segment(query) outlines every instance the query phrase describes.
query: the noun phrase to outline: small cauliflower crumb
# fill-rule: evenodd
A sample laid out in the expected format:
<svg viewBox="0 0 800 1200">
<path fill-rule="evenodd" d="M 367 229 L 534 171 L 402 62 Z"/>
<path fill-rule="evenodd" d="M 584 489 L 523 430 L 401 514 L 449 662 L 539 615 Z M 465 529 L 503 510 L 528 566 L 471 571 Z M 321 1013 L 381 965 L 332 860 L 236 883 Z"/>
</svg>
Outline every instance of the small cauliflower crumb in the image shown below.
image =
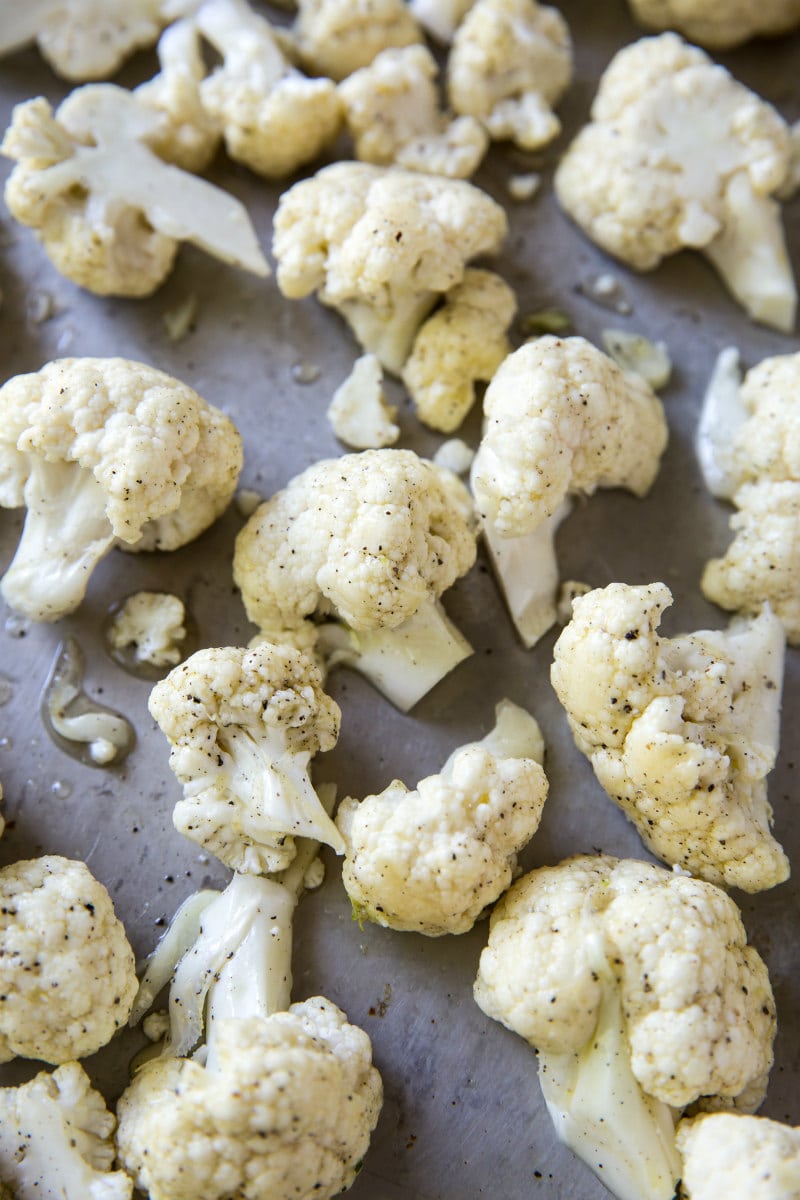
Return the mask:
<svg viewBox="0 0 800 1200">
<path fill-rule="evenodd" d="M 605 329 L 601 335 L 603 344 L 607 352 L 623 370 L 632 371 L 641 376 L 655 391 L 666 386 L 670 379 L 672 364 L 665 342 L 653 342 L 643 335 L 617 329 Z"/>
<path fill-rule="evenodd" d="M 357 359 L 350 374 L 337 389 L 327 410 L 327 416 L 336 437 L 347 446 L 357 450 L 389 446 L 396 442 L 400 435 L 400 428 L 393 421 L 396 412 L 395 408 L 387 403 L 382 387 L 383 369 L 377 357 L 371 354 L 367 354 Z"/>
<path fill-rule="evenodd" d="M 470 470 L 475 454 L 475 450 L 460 438 L 451 438 L 441 444 L 433 456 L 433 462 L 438 466 L 452 471 L 457 475 L 466 475 Z"/>
<path fill-rule="evenodd" d="M 108 631 L 108 640 L 112 650 L 123 651 L 131 647 L 137 662 L 157 668 L 177 665 L 182 657 L 181 645 L 186 637 L 186 612 L 183 602 L 175 595 L 158 592 L 140 591 L 128 597 L 114 616 Z"/>
</svg>

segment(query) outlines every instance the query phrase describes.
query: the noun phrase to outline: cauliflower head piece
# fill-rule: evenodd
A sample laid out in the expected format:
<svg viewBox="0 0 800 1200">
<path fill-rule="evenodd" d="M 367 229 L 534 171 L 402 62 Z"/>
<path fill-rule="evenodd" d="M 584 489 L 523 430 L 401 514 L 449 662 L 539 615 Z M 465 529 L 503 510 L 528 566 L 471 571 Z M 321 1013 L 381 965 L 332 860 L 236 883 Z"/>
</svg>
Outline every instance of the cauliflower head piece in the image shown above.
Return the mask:
<svg viewBox="0 0 800 1200">
<path fill-rule="evenodd" d="M 800 1192 L 800 1128 L 788 1126 L 771 1119 L 738 1113 L 706 1113 L 678 1123 L 676 1142 L 683 1159 L 682 1189 L 688 1200 L 715 1200 L 723 1195 L 735 1200 L 795 1200 Z"/>
<path fill-rule="evenodd" d="M 780 34 L 800 24 L 800 0 L 690 0 L 629 0 L 634 18 L 647 28 L 655 30 L 676 29 L 692 42 L 716 50 L 727 49 L 759 36 Z"/>
<path fill-rule="evenodd" d="M 383 1100 L 380 1078 L 372 1063 L 369 1037 L 347 1021 L 344 1012 L 320 996 L 270 1016 L 222 1020 L 217 1035 L 215 1069 L 209 1070 L 188 1059 L 160 1059 L 145 1067 L 122 1095 L 118 1107 L 117 1154 L 137 1185 L 154 1200 L 258 1200 L 266 1195 L 280 1200 L 326 1200 L 351 1186 L 363 1158 Z"/>
<path fill-rule="evenodd" d="M 774 1001 L 766 966 L 748 940 L 735 902 L 714 885 L 646 863 L 580 855 L 556 866 L 536 869 L 514 884 L 495 908 L 475 985 L 475 999 L 483 1011 L 529 1041 L 538 1051 L 539 1082 L 559 1136 L 589 1165 L 620 1200 L 671 1200 L 682 1168 L 674 1142 L 674 1123 L 684 1108 L 696 1102 L 758 1107 L 765 1091 L 776 1027 Z"/>
<path fill-rule="evenodd" d="M 608 252 L 642 272 L 656 267 L 664 257 L 686 248 L 702 250 L 736 299 L 755 320 L 787 332 L 795 325 L 796 288 L 785 245 L 779 204 L 773 198 L 787 179 L 791 161 L 789 129 L 780 115 L 698 48 L 685 44 L 677 34 L 668 33 L 636 42 L 617 53 L 601 79 L 588 124 L 567 149 L 555 174 L 555 189 L 561 205 L 590 238 Z"/>
<path fill-rule="evenodd" d="M 92 1054 L 110 1041 L 116 1030 L 126 1023 L 137 989 L 134 956 L 107 891 L 83 863 L 52 855 L 12 863 L 0 871 L 0 1062 L 20 1056 L 59 1065 Z"/>
<path fill-rule="evenodd" d="M 16 376 L 0 387 L 0 506 L 28 508 L 23 533 L 15 556 L 3 579 L 1 590 L 10 606 L 35 620 L 54 620 L 74 610 L 83 599 L 92 569 L 116 543 L 137 550 L 174 550 L 198 536 L 225 510 L 234 492 L 242 462 L 241 437 L 232 422 L 185 384 L 152 367 L 120 358 L 74 358 L 53 361 L 37 372 Z"/>
<path fill-rule="evenodd" d="M 384 50 L 421 43 L 425 40 L 422 31 L 404 0 L 299 0 L 296 20 L 292 30 L 296 51 L 302 64 L 311 74 L 326 76 L 338 82 L 357 70 L 366 67 Z"/>
<path fill-rule="evenodd" d="M 277 280 L 281 293 L 295 300 L 316 293 L 321 302 L 338 310 L 351 327 L 360 346 L 377 356 L 385 368 L 398 374 L 409 353 L 417 329 L 438 298 L 462 281 L 467 262 L 478 255 L 497 251 L 507 231 L 507 217 L 501 206 L 467 181 L 363 163 L 343 162 L 321 169 L 315 176 L 294 185 L 282 196 L 275 216 L 273 250 L 278 263 Z"/>
<path fill-rule="evenodd" d="M 517 854 L 537 831 L 548 787 L 541 761 L 544 746 L 535 718 L 507 700 L 498 705 L 496 726 L 484 740 L 465 745 L 453 753 L 439 773 L 422 779 L 412 791 L 397 779 L 381 792 L 359 801 L 348 797 L 339 804 L 336 820 L 346 844 L 342 879 L 358 919 L 366 918 L 385 927 L 436 936 L 468 932 L 482 913 L 509 885 L 517 868 Z"/>
<path fill-rule="evenodd" d="M 753 892 L 774 886 L 789 877 L 788 859 L 771 833 L 772 810 L 767 797 L 767 776 L 777 756 L 785 637 L 779 620 L 767 608 L 756 618 L 735 620 L 726 631 L 702 631 L 670 639 L 657 633 L 661 615 L 673 598 L 662 582 L 636 588 L 619 582 L 574 599 L 571 620 L 556 642 L 550 680 L 566 712 L 577 746 L 589 758 L 600 784 L 633 822 L 648 849 L 658 857 L 717 884 Z"/>
</svg>

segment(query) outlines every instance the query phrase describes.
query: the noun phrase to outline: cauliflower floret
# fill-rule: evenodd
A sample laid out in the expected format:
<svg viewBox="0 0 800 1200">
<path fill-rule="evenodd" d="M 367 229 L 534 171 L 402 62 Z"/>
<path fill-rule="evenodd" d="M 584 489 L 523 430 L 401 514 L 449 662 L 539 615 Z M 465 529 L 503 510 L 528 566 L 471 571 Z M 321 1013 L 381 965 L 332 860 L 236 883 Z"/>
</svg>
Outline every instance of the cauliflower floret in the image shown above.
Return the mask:
<svg viewBox="0 0 800 1200">
<path fill-rule="evenodd" d="M 619 1200 L 671 1200 L 682 1168 L 674 1142 L 674 1123 L 682 1108 L 694 1102 L 761 1103 L 772 1061 L 775 1007 L 766 967 L 748 941 L 737 907 L 723 891 L 713 885 L 642 862 L 579 855 L 557 866 L 536 869 L 515 884 L 495 907 L 475 986 L 476 1003 L 489 1015 L 527 1039 L 538 1050 L 539 1081 L 558 1135 L 594 1170 Z"/>
<path fill-rule="evenodd" d="M 409 707 L 472 651 L 439 605 L 439 596 L 472 566 L 477 550 L 469 493 L 459 479 L 408 450 L 378 449 L 317 462 L 256 510 L 237 537 L 233 569 L 249 618 L 277 642 L 317 617 L 336 619 L 322 630 L 338 630 L 341 636 L 333 645 L 335 658 L 362 671 L 400 707 Z"/>
<path fill-rule="evenodd" d="M 381 792 L 359 801 L 348 797 L 339 804 L 336 821 L 346 843 L 342 876 L 356 916 L 387 927 L 435 936 L 468 932 L 482 913 L 507 888 L 517 868 L 517 855 L 537 830 L 547 792 L 547 781 L 541 765 L 543 745 L 538 725 L 525 711 L 505 700 L 497 709 L 497 725 L 484 740 L 463 746 L 449 757 L 440 773 L 422 779 L 413 792 L 397 779 Z"/>
<path fill-rule="evenodd" d="M 404 0 L 298 0 L 298 12 L 293 31 L 297 52 L 303 65 L 312 74 L 323 75 L 338 81 L 343 80 L 353 72 L 370 64 L 381 51 L 424 42 L 423 34 Z"/>
<path fill-rule="evenodd" d="M 592 121 L 578 135 L 561 160 L 555 176 L 556 193 L 565 210 L 599 246 L 640 271 L 656 268 L 663 258 L 687 247 L 703 250 L 739 303 L 757 320 L 787 332 L 794 328 L 796 289 L 786 249 L 779 204 L 772 198 L 785 182 L 791 165 L 789 129 L 775 109 L 735 80 L 700 49 L 687 45 L 676 34 L 668 33 L 627 46 L 615 56 L 602 78 L 592 109 Z"/>
<path fill-rule="evenodd" d="M 697 451 L 706 484 L 715 496 L 732 500 L 737 510 L 730 523 L 735 536 L 724 557 L 707 562 L 700 585 L 705 595 L 725 609 L 753 613 L 766 601 L 782 620 L 788 641 L 800 644 L 800 411 L 796 398 L 800 374 L 800 353 L 765 359 L 741 378 L 738 353 L 730 348 L 720 354 L 706 394 L 697 433 Z"/>
<path fill-rule="evenodd" d="M 0 152 L 17 162 L 5 185 L 5 200 L 13 217 L 33 228 L 58 272 L 95 294 L 143 297 L 152 294 L 169 275 L 181 240 L 190 241 L 222 260 L 262 276 L 270 273 L 246 210 L 239 201 L 213 185 L 161 160 L 146 143 L 163 137 L 163 115 L 148 107 L 126 90 L 109 84 L 80 87 L 63 102 L 54 116 L 48 102 L 41 96 L 16 106 Z"/>
<path fill-rule="evenodd" d="M 451 42 L 456 29 L 466 14 L 473 5 L 476 0 L 409 0 L 409 7 L 416 20 L 435 41 L 446 45 Z"/>
<path fill-rule="evenodd" d="M 112 651 L 123 652 L 131 647 L 137 663 L 158 669 L 178 664 L 182 657 L 182 644 L 186 637 L 186 611 L 183 602 L 175 595 L 160 592 L 140 591 L 128 597 L 115 614 L 108 630 L 108 641 Z"/>
<path fill-rule="evenodd" d="M 18 1056 L 59 1064 L 91 1054 L 106 1044 L 128 1017 L 137 988 L 134 956 L 106 888 L 95 879 L 83 863 L 52 855 L 7 865 L 0 873 L 0 1063 Z"/>
<path fill-rule="evenodd" d="M 395 443 L 400 435 L 400 429 L 393 421 L 395 409 L 387 403 L 382 389 L 383 373 L 380 362 L 374 355 L 364 355 L 355 362 L 350 374 L 337 389 L 327 410 L 327 417 L 337 438 L 354 449 L 381 448 Z"/>
<path fill-rule="evenodd" d="M 50 1073 L 42 1072 L 23 1086 L 0 1088 L 0 1180 L 10 1188 L 8 1194 L 15 1200 L 43 1200 L 47 1197 L 57 1197 L 61 1200 L 130 1200 L 133 1188 L 132 1182 L 124 1171 L 112 1171 L 114 1156 L 113 1136 L 115 1120 L 79 1063 L 70 1061 Z"/>
<path fill-rule="evenodd" d="M 732 1113 L 712 1113 L 680 1121 L 676 1134 L 676 1143 L 683 1159 L 682 1194 L 689 1200 L 780 1200 L 797 1200 L 800 1195 L 800 1130 L 766 1118 Z"/>
<path fill-rule="evenodd" d="M 629 0 L 635 19 L 648 28 L 656 30 L 674 29 L 686 36 L 690 41 L 714 49 L 727 49 L 757 36 L 781 34 L 800 23 L 800 0 Z"/>
<path fill-rule="evenodd" d="M 417 417 L 433 429 L 449 433 L 459 427 L 474 403 L 476 382 L 490 380 L 511 350 L 507 332 L 516 312 L 516 298 L 512 290 L 497 274 L 469 267 L 464 273 L 463 281 L 447 293 L 443 305 L 420 328 L 403 369 L 402 378 L 416 406 Z"/>
<path fill-rule="evenodd" d="M 173 818 L 177 830 L 208 849 L 234 870 L 256 873 L 280 870 L 293 860 L 296 835 L 320 839 L 342 853 L 343 840 L 321 805 L 308 776 L 312 754 L 333 748 L 339 735 L 339 706 L 323 691 L 320 673 L 312 661 L 291 646 L 262 643 L 250 650 L 228 647 L 199 650 L 155 686 L 148 707 L 171 745 L 170 766 L 184 788 L 184 797 L 175 806 Z"/>
<path fill-rule="evenodd" d="M 649 385 L 638 375 L 622 371 L 612 360 L 581 337 L 562 339 L 548 335 L 527 343 L 504 360 L 488 386 L 484 399 L 485 431 L 472 468 L 473 489 L 490 552 L 518 632 L 525 644 L 531 647 L 556 620 L 558 577 L 553 537 L 573 495 L 590 495 L 598 488 L 622 487 L 642 497 L 653 483 L 667 439 L 667 427 L 661 403 Z"/>
<path fill-rule="evenodd" d="M 438 69 L 434 57 L 425 46 L 413 45 L 407 47 L 382 51 L 370 65 L 355 72 L 339 86 L 339 94 L 345 106 L 345 121 L 359 160 L 386 165 L 394 162 L 403 168 L 465 179 L 476 170 L 488 146 L 488 138 L 481 124 L 473 117 L 450 119 L 441 111 L 436 80 Z"/>
<path fill-rule="evenodd" d="M 568 26 L 557 9 L 537 4 L 537 0 L 477 0 L 455 31 L 448 61 L 447 86 L 449 101 L 455 113 L 480 118 L 493 139 L 509 139 L 524 150 L 535 150 L 553 140 L 560 131 L 560 123 L 552 110 L 572 78 L 572 45 Z"/>
<path fill-rule="evenodd" d="M 242 463 L 241 438 L 230 420 L 185 384 L 154 368 L 124 359 L 79 358 L 55 360 L 37 372 L 13 377 L 0 390 L 0 506 L 28 508 L 18 550 L 2 581 L 2 594 L 12 607 L 35 620 L 54 620 L 74 610 L 83 599 L 93 566 L 118 542 L 136 550 L 174 550 L 198 536 L 224 511 L 233 495 Z"/>
<path fill-rule="evenodd" d="M 574 599 L 572 619 L 557 640 L 550 679 L 566 713 L 578 748 L 589 757 L 599 782 L 633 822 L 651 853 L 713 882 L 753 892 L 774 886 L 789 877 L 789 862 L 770 832 L 772 814 L 765 781 L 777 755 L 785 637 L 779 620 L 767 609 L 757 618 L 736 620 L 727 631 L 702 631 L 668 640 L 656 633 L 661 615 L 673 598 L 664 583 L 639 588 L 618 583 Z"/>
<path fill-rule="evenodd" d="M 340 162 L 320 170 L 314 177 L 294 185 L 282 197 L 275 217 L 273 251 L 278 262 L 277 281 L 282 294 L 295 300 L 316 292 L 321 302 L 337 309 L 348 322 L 363 349 L 376 355 L 386 369 L 398 373 L 407 357 L 419 325 L 439 297 L 462 281 L 467 262 L 479 254 L 497 252 L 508 228 L 503 207 L 468 182 L 360 163 Z"/>
<path fill-rule="evenodd" d="M 269 22 L 251 10 L 245 0 L 206 0 L 196 16 L 201 30 L 224 60 L 201 85 L 202 103 L 208 113 L 222 128 L 229 157 L 268 177 L 284 177 L 318 156 L 335 138 L 342 123 L 342 106 L 334 82 L 325 78 L 308 79 L 287 62 Z"/>
</svg>

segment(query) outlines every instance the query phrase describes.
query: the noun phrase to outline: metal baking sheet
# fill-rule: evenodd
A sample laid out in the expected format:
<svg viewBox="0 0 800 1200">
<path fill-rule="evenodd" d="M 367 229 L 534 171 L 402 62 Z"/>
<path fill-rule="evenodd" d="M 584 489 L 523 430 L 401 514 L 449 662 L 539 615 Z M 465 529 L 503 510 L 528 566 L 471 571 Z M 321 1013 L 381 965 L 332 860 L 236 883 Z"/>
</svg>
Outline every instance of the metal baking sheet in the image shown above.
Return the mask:
<svg viewBox="0 0 800 1200">
<path fill-rule="evenodd" d="M 173 830 L 170 811 L 180 791 L 167 766 L 167 744 L 146 712 L 149 684 L 128 676 L 106 654 L 100 626 L 111 604 L 142 587 L 176 591 L 186 599 L 204 645 L 244 643 L 252 634 L 229 574 L 234 536 L 244 520 L 233 507 L 200 541 L 168 556 L 112 554 L 98 567 L 81 610 L 53 626 L 21 622 L 0 604 L 0 769 L 8 828 L 0 844 L 0 863 L 50 851 L 82 858 L 110 889 L 138 956 L 150 950 L 181 899 L 200 886 L 223 886 L 228 872 Z M 705 493 L 691 446 L 700 399 L 717 351 L 737 345 L 746 364 L 798 349 L 798 341 L 751 324 L 698 256 L 680 255 L 652 274 L 638 277 L 599 253 L 559 212 L 552 193 L 552 166 L 567 141 L 585 120 L 598 78 L 615 50 L 640 35 L 623 1 L 570 0 L 562 5 L 576 43 L 576 78 L 560 108 L 565 132 L 554 146 L 536 159 L 496 147 L 475 180 L 508 206 L 512 230 L 496 267 L 517 291 L 521 315 L 552 306 L 567 311 L 576 331 L 598 343 L 603 328 L 621 326 L 667 342 L 674 361 L 674 376 L 663 396 L 672 435 L 659 477 L 647 500 L 606 492 L 579 506 L 558 534 L 562 575 L 592 583 L 666 581 L 676 597 L 663 625 L 668 633 L 725 625 L 725 616 L 704 601 L 698 587 L 703 562 L 728 544 L 728 509 Z M 533 1053 L 522 1040 L 489 1021 L 472 1001 L 471 989 L 487 924 L 462 937 L 431 939 L 354 924 L 334 855 L 326 853 L 327 881 L 302 901 L 295 923 L 295 999 L 325 993 L 370 1033 L 385 1087 L 385 1105 L 352 1200 L 461 1200 L 483 1196 L 602 1199 L 608 1193 L 557 1141 L 539 1095 Z M 281 297 L 273 280 L 256 281 L 185 247 L 167 284 L 149 301 L 101 299 L 82 292 L 56 273 L 29 231 L 18 226 L 0 210 L 0 370 L 4 379 L 64 355 L 124 355 L 176 374 L 233 417 L 245 437 L 243 486 L 268 495 L 317 458 L 342 453 L 325 420 L 326 405 L 358 354 L 340 319 L 314 302 L 290 303 Z M 525 869 L 591 849 L 644 858 L 639 838 L 602 792 L 572 741 L 548 680 L 555 629 L 530 653 L 517 642 L 484 557 L 447 596 L 447 609 L 475 646 L 475 655 L 403 717 L 353 673 L 336 672 L 329 683 L 344 712 L 339 746 L 316 762 L 316 780 L 336 780 L 340 795 L 364 796 L 399 776 L 409 783 L 438 768 L 453 748 L 488 731 L 496 701 L 507 695 L 536 714 L 546 737 L 550 794 L 539 833 L 521 857 Z M 800 1122 L 800 958 L 797 929 L 800 834 L 795 736 L 800 718 L 800 654 L 787 653 L 782 749 L 769 786 L 778 835 L 795 866 L 795 880 L 753 898 L 737 895 L 751 939 L 769 963 L 781 1023 L 765 1115 Z M 41 694 L 57 645 L 72 633 L 87 653 L 87 691 L 128 715 L 137 730 L 137 748 L 121 768 L 87 768 L 54 747 L 39 720 Z M 800 36 L 795 35 L 723 55 L 722 62 L 794 121 L 800 116 Z M 6 125 L 13 103 L 41 93 L 56 103 L 67 91 L 30 49 L 0 63 L 0 116 Z M 278 189 L 219 158 L 212 175 L 247 203 L 266 248 Z M 126 1032 L 86 1064 L 111 1101 L 127 1082 L 127 1063 L 142 1039 Z M 632 306 L 628 317 L 606 311 L 581 291 L 586 283 L 607 270 L 617 275 Z M 442 439 L 419 426 L 400 387 L 394 387 L 405 446 L 430 455 Z M 169 341 L 162 316 L 192 294 L 197 300 L 196 323 L 184 339 Z M 511 205 L 507 178 L 532 166 L 543 171 L 544 185 L 534 201 Z M 12 557 L 21 525 L 21 512 L 0 511 L 0 570 Z M 784 206 L 794 267 L 800 271 L 800 201 Z M 131 85 L 153 74 L 154 58 L 143 54 L 126 67 L 119 80 Z M 37 1066 L 19 1062 L 1 1069 L 4 1083 L 26 1078 Z M 477 443 L 480 417 L 475 411 L 461 432 Z M 54 313 L 37 322 L 50 299 Z"/>
</svg>

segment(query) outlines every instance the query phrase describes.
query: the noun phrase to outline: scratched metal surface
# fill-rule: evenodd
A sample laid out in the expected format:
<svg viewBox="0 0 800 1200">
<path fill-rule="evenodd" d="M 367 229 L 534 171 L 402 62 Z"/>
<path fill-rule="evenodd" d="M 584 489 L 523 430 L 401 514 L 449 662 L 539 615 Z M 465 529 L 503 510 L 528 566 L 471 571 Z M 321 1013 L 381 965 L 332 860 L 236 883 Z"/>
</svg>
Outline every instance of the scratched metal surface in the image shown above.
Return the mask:
<svg viewBox="0 0 800 1200">
<path fill-rule="evenodd" d="M 183 896 L 199 886 L 224 884 L 227 873 L 172 829 L 171 808 L 179 792 L 167 765 L 167 746 L 145 710 L 149 685 L 124 673 L 106 654 L 100 628 L 109 605 L 139 588 L 172 589 L 186 598 L 203 645 L 243 643 L 252 633 L 230 579 L 231 544 L 243 520 L 233 509 L 197 543 L 166 556 L 113 554 L 97 569 L 81 610 L 53 626 L 20 625 L 0 603 L 0 674 L 11 683 L 0 711 L 0 772 L 9 827 L 0 845 L 0 863 L 48 851 L 84 858 L 112 892 L 138 955 L 148 951 Z M 500 1194 L 507 1200 L 602 1199 L 605 1189 L 555 1140 L 536 1085 L 534 1055 L 521 1040 L 485 1018 L 470 996 L 486 925 L 463 937 L 433 940 L 354 925 L 333 856 L 327 856 L 327 882 L 301 904 L 295 924 L 295 998 L 324 992 L 370 1033 L 385 1086 L 385 1106 L 363 1171 L 351 1193 L 355 1200 L 453 1200 Z M 585 119 L 599 74 L 616 49 L 638 36 L 622 1 L 573 0 L 562 5 L 576 42 L 577 77 L 562 106 L 565 134 L 541 159 L 545 184 L 535 201 L 510 207 L 511 234 L 497 267 L 518 291 L 521 314 L 554 305 L 570 313 L 576 331 L 596 341 L 608 325 L 621 325 L 667 341 L 675 361 L 674 378 L 663 395 L 672 435 L 659 479 L 646 501 L 608 492 L 576 510 L 558 538 L 563 575 L 592 582 L 666 580 L 676 597 L 664 627 L 670 632 L 724 624 L 724 616 L 704 601 L 697 587 L 703 561 L 726 546 L 728 510 L 705 494 L 691 448 L 699 400 L 716 352 L 727 344 L 739 345 L 746 363 L 799 348 L 797 341 L 754 326 L 734 305 L 700 257 L 680 255 L 649 276 L 635 276 L 597 252 L 557 211 L 550 182 L 557 153 Z M 104 300 L 83 293 L 56 274 L 29 231 L 16 227 L 3 207 L 0 211 L 0 372 L 4 379 L 62 355 L 126 355 L 172 372 L 229 413 L 245 435 L 244 486 L 268 495 L 316 458 L 341 452 L 325 420 L 326 405 L 357 353 L 337 316 L 312 302 L 288 303 L 271 280 L 256 281 L 185 248 L 166 287 L 148 301 Z M 344 712 L 340 745 L 317 762 L 316 779 L 336 779 L 340 794 L 365 795 L 399 776 L 410 782 L 438 767 L 452 748 L 487 731 L 496 701 L 506 694 L 538 715 L 546 737 L 551 792 L 540 831 L 522 858 L 526 868 L 597 848 L 620 855 L 643 856 L 638 836 L 604 796 L 570 737 L 547 680 L 555 630 L 530 653 L 518 645 L 483 560 L 448 596 L 447 608 L 475 646 L 475 654 L 407 716 L 399 715 L 354 674 L 336 673 L 330 685 Z M 84 767 L 54 747 L 38 718 L 41 690 L 57 646 L 67 633 L 75 634 L 88 656 L 87 691 L 127 714 L 137 730 L 138 746 L 123 767 L 105 771 Z M 766 1114 L 800 1121 L 800 971 L 796 881 L 754 898 L 740 897 L 749 934 L 769 963 L 781 1021 Z M 800 654 L 793 649 L 787 659 L 782 750 L 770 784 L 777 831 L 800 876 L 796 732 L 800 718 Z M 800 115 L 800 35 L 725 54 L 722 61 L 794 121 Z M 0 117 L 5 125 L 13 103 L 38 93 L 57 101 L 66 90 L 30 50 L 0 63 Z M 277 189 L 220 160 L 213 175 L 247 203 L 266 247 Z M 137 1036 L 125 1034 L 86 1064 L 111 1100 L 121 1091 Z M 622 280 L 633 313 L 619 318 L 581 294 L 580 286 L 609 268 Z M 477 180 L 505 203 L 507 177 L 529 162 L 505 148 L 494 151 Z M 167 339 L 162 314 L 192 293 L 198 300 L 196 327 L 177 344 Z M 431 454 L 441 439 L 420 428 L 398 389 L 403 445 Z M 22 514 L 0 511 L 0 570 L 11 560 Z M 800 269 L 800 201 L 784 208 L 793 260 Z M 142 55 L 120 77 L 132 85 L 152 72 L 152 60 Z M 29 316 L 41 292 L 53 298 L 55 315 L 39 324 Z M 292 371 L 300 363 L 322 368 L 317 381 L 302 385 Z M 5 1081 L 22 1079 L 36 1067 L 19 1063 L 2 1069 Z M 480 416 L 472 414 L 464 435 L 475 444 Z"/>
</svg>

